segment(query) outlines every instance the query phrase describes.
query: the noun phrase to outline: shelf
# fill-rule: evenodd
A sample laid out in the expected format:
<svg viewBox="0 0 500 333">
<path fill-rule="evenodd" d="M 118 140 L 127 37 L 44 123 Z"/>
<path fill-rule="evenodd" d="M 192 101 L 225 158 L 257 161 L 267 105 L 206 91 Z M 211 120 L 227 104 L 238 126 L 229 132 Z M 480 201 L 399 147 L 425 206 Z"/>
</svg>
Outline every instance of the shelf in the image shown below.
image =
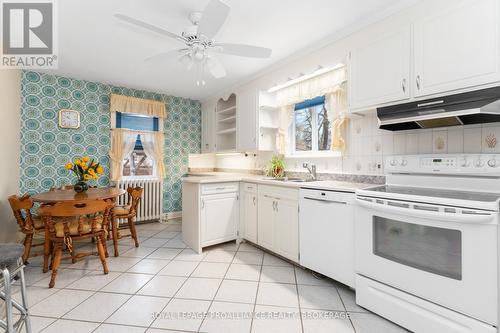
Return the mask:
<svg viewBox="0 0 500 333">
<path fill-rule="evenodd" d="M 236 132 L 236 128 L 231 128 L 223 130 L 217 132 L 218 135 L 227 134 L 234 133 Z"/>
<path fill-rule="evenodd" d="M 265 105 L 260 105 L 259 108 L 264 111 L 277 111 L 278 109 L 278 107 L 277 106 Z"/>
<path fill-rule="evenodd" d="M 234 111 L 236 111 L 236 105 L 235 105 L 233 106 L 232 106 L 228 108 L 220 110 L 217 110 L 217 113 L 220 114 L 228 113 Z"/>
<path fill-rule="evenodd" d="M 260 126 L 261 129 L 268 130 L 279 130 L 279 127 L 269 126 Z"/>
<path fill-rule="evenodd" d="M 218 122 L 223 123 L 230 123 L 235 121 L 236 119 L 236 115 L 234 115 L 232 116 L 218 120 Z"/>
</svg>

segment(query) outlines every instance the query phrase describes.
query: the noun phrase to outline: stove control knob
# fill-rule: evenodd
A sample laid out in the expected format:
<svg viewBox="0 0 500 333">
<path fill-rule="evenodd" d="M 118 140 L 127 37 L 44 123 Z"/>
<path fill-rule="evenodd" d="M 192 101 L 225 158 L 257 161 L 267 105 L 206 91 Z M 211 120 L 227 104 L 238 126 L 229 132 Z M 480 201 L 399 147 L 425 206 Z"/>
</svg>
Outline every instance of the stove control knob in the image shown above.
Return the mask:
<svg viewBox="0 0 500 333">
<path fill-rule="evenodd" d="M 475 162 L 475 166 L 478 167 L 482 167 L 486 164 L 485 163 L 482 159 L 477 159 Z"/>
<path fill-rule="evenodd" d="M 406 166 L 408 163 L 409 162 L 405 159 L 402 159 L 401 162 L 401 166 Z"/>
<path fill-rule="evenodd" d="M 397 166 L 398 165 L 398 161 L 394 159 L 390 161 L 390 165 L 393 166 Z"/>
<path fill-rule="evenodd" d="M 463 158 L 462 159 L 460 165 L 462 167 L 466 167 L 470 166 L 470 161 L 465 157 Z"/>
<path fill-rule="evenodd" d="M 495 168 L 499 166 L 500 166 L 500 161 L 499 161 L 494 158 L 493 158 L 489 160 L 488 161 L 487 163 L 489 167 Z"/>
</svg>

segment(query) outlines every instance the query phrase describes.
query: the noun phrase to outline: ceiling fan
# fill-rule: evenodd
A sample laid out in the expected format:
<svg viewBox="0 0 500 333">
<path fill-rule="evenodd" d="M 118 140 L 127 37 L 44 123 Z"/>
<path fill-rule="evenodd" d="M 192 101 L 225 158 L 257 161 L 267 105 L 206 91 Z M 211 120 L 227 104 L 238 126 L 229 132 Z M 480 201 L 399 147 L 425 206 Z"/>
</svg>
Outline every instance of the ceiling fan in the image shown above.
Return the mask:
<svg viewBox="0 0 500 333">
<path fill-rule="evenodd" d="M 181 63 L 185 65 L 188 70 L 195 66 L 197 71 L 197 85 L 206 85 L 202 75 L 207 71 L 215 78 L 221 78 L 226 76 L 226 71 L 223 65 L 212 53 L 213 52 L 245 57 L 258 58 L 269 58 L 272 52 L 269 48 L 240 44 L 215 42 L 214 38 L 226 20 L 229 14 L 230 7 L 220 0 L 211 0 L 203 12 L 192 12 L 189 17 L 192 25 L 185 28 L 181 35 L 175 34 L 155 25 L 146 22 L 123 14 L 115 14 L 114 16 L 121 20 L 134 25 L 174 39 L 185 44 L 185 47 L 178 49 L 160 53 L 145 59 L 147 61 L 155 59 L 167 59 L 172 56 L 176 56 Z"/>
</svg>

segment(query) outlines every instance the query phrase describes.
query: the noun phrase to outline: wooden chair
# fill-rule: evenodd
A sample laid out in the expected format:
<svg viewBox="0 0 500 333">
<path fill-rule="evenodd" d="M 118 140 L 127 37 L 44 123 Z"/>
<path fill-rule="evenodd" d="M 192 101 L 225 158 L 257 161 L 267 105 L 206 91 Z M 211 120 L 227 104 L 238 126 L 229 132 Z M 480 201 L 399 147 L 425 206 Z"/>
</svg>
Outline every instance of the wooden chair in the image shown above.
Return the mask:
<svg viewBox="0 0 500 333">
<path fill-rule="evenodd" d="M 16 195 L 12 195 L 8 197 L 8 200 L 16 220 L 20 228 L 20 230 L 25 236 L 23 244 L 24 244 L 24 252 L 22 256 L 23 263 L 27 265 L 31 252 L 31 248 L 44 245 L 45 241 L 44 235 L 45 231 L 44 224 L 40 217 L 32 214 L 31 210 L 34 204 L 30 196 L 26 194 L 20 197 Z M 34 236 L 41 236 L 41 242 L 33 243 Z"/>
<path fill-rule="evenodd" d="M 124 237 L 130 236 L 134 239 L 135 247 L 139 246 L 134 220 L 136 216 L 137 212 L 138 205 L 140 201 L 140 198 L 143 192 L 143 188 L 139 187 L 127 187 L 128 201 L 127 205 L 123 206 L 114 206 L 112 213 L 112 228 L 114 251 L 114 256 L 116 257 L 119 255 L 118 250 L 118 240 Z M 120 235 L 119 230 L 119 219 L 127 219 L 130 233 L 125 235 Z"/>
<path fill-rule="evenodd" d="M 52 276 L 49 284 L 49 288 L 54 287 L 58 269 L 61 261 L 63 244 L 67 246 L 68 250 L 72 253 L 72 258 L 78 258 L 93 254 L 90 252 L 73 255 L 73 241 L 95 237 L 97 241 L 97 249 L 105 274 L 109 273 L 106 261 L 107 254 L 106 241 L 107 226 L 113 205 L 110 201 L 95 200 L 80 203 L 70 202 L 60 202 L 53 205 L 47 205 L 40 208 L 39 213 L 43 220 L 53 246 L 52 255 Z M 48 271 L 48 258 L 51 252 L 46 249 L 44 256 L 44 272 Z"/>
</svg>

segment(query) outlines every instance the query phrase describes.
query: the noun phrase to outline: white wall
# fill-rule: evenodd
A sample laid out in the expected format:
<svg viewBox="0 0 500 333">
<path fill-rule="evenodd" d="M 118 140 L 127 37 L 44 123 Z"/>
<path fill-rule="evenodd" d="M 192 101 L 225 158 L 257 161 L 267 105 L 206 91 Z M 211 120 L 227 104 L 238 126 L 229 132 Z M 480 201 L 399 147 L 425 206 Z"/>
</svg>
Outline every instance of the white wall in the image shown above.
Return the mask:
<svg viewBox="0 0 500 333">
<path fill-rule="evenodd" d="M 319 171 L 326 172 L 362 174 L 383 174 L 383 162 L 384 156 L 396 154 L 500 152 L 500 128 L 499 124 L 431 130 L 418 130 L 403 132 L 394 132 L 379 130 L 374 110 L 367 112 L 363 118 L 352 118 L 347 135 L 347 149 L 343 157 L 303 158 L 286 158 L 287 170 L 303 170 L 301 166 L 303 161 L 309 161 L 317 164 Z M 221 96 L 226 96 L 233 92 L 252 90 L 257 91 L 267 90 L 274 85 L 286 82 L 288 78 L 298 77 L 302 73 L 310 73 L 317 69 L 319 65 L 326 67 L 347 62 L 349 51 L 353 48 L 394 29 L 407 25 L 426 14 L 456 3 L 458 0 L 443 0 L 437 1 L 425 0 L 381 21 L 370 25 L 344 38 L 338 40 L 298 58 L 292 56 L 292 61 L 283 61 L 268 72 L 261 76 L 243 84 L 227 90 L 201 103 L 207 103 L 212 102 Z M 253 165 L 265 166 L 265 159 L 270 157 L 268 153 L 259 153 L 259 157 L 254 161 L 247 158 L 224 156 L 217 156 L 215 163 L 218 167 L 224 166 L 249 168 Z M 485 146 L 484 138 L 493 133 L 499 142 L 496 148 L 492 149 Z"/>
<path fill-rule="evenodd" d="M 0 70 L 0 113 L 1 117 L 0 126 L 0 132 L 2 136 L 2 140 L 0 140 L 0 150 L 2 153 L 2 160 L 0 166 L 0 242 L 13 242 L 17 241 L 17 225 L 12 214 L 7 198 L 9 195 L 19 193 L 20 126 L 20 104 L 21 70 Z"/>
</svg>

